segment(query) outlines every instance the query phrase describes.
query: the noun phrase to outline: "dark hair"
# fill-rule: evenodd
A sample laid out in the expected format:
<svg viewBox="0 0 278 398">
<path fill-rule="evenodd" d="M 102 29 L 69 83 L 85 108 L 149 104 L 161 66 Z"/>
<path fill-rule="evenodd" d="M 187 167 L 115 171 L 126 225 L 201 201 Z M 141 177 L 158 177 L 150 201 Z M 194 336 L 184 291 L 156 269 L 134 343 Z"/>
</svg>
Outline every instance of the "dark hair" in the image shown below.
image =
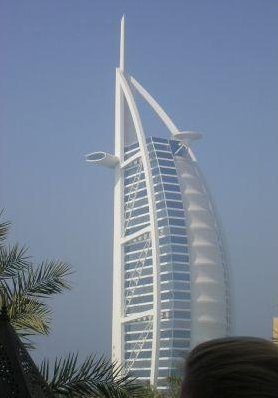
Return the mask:
<svg viewBox="0 0 278 398">
<path fill-rule="evenodd" d="M 245 397 L 256 398 L 278 398 L 278 347 L 271 342 L 263 339 L 250 337 L 236 337 L 230 338 L 217 339 L 200 344 L 193 349 L 187 358 L 185 372 L 185 378 L 183 382 L 182 389 L 181 398 L 241 398 Z"/>
</svg>

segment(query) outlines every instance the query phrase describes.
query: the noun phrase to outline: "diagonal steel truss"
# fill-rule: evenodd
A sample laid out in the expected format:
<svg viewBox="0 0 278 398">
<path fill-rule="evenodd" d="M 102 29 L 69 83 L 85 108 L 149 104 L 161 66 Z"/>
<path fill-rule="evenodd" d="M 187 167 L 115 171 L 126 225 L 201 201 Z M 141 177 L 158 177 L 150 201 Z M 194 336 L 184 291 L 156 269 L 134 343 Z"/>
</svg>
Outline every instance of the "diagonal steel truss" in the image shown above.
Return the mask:
<svg viewBox="0 0 278 398">
<path fill-rule="evenodd" d="M 126 217 L 125 222 L 125 228 L 124 226 L 125 234 L 127 229 L 132 215 L 132 211 L 134 207 L 138 188 L 141 178 L 141 174 L 143 169 L 143 165 L 141 160 L 140 160 L 137 167 L 135 176 L 133 180 L 132 184 L 130 188 L 128 197 L 127 202 L 125 208 L 125 213 Z"/>
<path fill-rule="evenodd" d="M 152 317 L 150 317 L 146 324 L 146 325 L 143 331 L 141 332 L 137 342 L 134 345 L 133 349 L 129 358 L 126 362 L 126 372 L 129 372 L 133 366 L 138 357 L 138 356 L 142 349 L 144 345 L 153 326 L 153 322 Z"/>
<path fill-rule="evenodd" d="M 144 247 L 141 252 L 138 260 L 136 264 L 133 272 L 131 276 L 129 284 L 127 287 L 127 291 L 125 297 L 125 312 L 127 312 L 127 310 L 130 304 L 135 292 L 135 290 L 141 277 L 144 265 L 150 249 L 151 247 L 151 238 L 149 237 L 146 241 Z"/>
</svg>

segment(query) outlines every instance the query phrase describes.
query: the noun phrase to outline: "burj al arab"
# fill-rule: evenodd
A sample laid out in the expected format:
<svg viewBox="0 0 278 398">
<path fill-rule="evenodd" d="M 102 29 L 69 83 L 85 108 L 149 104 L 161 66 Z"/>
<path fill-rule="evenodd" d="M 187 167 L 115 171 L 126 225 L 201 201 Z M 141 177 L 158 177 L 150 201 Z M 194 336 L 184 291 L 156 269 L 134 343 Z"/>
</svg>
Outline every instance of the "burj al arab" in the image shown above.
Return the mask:
<svg viewBox="0 0 278 398">
<path fill-rule="evenodd" d="M 110 167 L 115 174 L 114 193 L 113 298 L 112 343 L 112 359 L 124 364 L 125 370 L 138 378 L 162 389 L 168 376 L 176 375 L 179 362 L 183 361 L 190 349 L 201 342 L 215 338 L 229 336 L 231 329 L 231 306 L 229 268 L 221 226 L 210 192 L 191 148 L 193 142 L 202 137 L 200 133 L 180 130 L 154 98 L 125 68 L 125 21 L 123 16 L 121 23 L 120 61 L 116 71 L 115 108 L 115 153 L 94 152 L 86 156 L 88 163 Z M 146 137 L 145 130 L 136 100 L 138 94 L 145 100 L 168 129 L 170 135 L 166 138 L 155 136 Z"/>
</svg>

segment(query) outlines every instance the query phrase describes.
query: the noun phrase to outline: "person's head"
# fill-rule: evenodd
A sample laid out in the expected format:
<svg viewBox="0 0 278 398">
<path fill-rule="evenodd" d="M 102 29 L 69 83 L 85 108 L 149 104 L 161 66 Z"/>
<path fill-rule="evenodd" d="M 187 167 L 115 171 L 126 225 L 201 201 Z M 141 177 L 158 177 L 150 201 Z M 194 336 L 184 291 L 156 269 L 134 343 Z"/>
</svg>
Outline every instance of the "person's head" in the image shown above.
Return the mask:
<svg viewBox="0 0 278 398">
<path fill-rule="evenodd" d="M 241 398 L 245 397 L 254 398 L 278 398 L 278 347 L 271 342 L 260 338 L 244 337 L 235 337 L 233 338 L 225 338 L 209 341 L 196 346 L 190 353 L 186 361 L 185 376 L 182 387 L 181 398 Z"/>
</svg>

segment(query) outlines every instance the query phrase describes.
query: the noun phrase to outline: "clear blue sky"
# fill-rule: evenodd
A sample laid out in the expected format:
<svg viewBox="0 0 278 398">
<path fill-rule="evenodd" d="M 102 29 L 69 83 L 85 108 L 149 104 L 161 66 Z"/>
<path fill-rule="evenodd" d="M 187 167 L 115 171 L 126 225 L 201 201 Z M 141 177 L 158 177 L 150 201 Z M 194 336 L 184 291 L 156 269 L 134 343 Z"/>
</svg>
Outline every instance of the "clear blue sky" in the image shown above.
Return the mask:
<svg viewBox="0 0 278 398">
<path fill-rule="evenodd" d="M 195 144 L 194 150 L 209 183 L 225 227 L 232 263 L 235 291 L 236 333 L 269 337 L 271 333 L 271 316 L 278 311 L 277 221 L 278 127 L 277 111 L 278 105 L 277 75 L 278 61 L 278 2 L 261 0 L 167 0 L 102 1 L 90 0 L 2 0 L 0 7 L 0 68 L 1 150 L 0 157 L 1 199 L 0 206 L 5 208 L 7 217 L 13 222 L 12 239 L 28 245 L 36 260 L 53 257 L 66 260 L 74 266 L 76 273 L 72 278 L 74 290 L 52 301 L 54 314 L 52 335 L 39 339 L 38 357 L 77 350 L 83 355 L 89 352 L 110 353 L 111 326 L 113 173 L 105 169 L 89 166 L 84 161 L 84 154 L 97 150 L 113 151 L 114 137 L 114 70 L 118 63 L 120 17 L 126 13 L 126 67 L 159 101 L 181 129 L 192 129 L 203 132 L 205 138 Z M 164 136 L 165 132 L 145 110 L 149 133 Z"/>
</svg>

